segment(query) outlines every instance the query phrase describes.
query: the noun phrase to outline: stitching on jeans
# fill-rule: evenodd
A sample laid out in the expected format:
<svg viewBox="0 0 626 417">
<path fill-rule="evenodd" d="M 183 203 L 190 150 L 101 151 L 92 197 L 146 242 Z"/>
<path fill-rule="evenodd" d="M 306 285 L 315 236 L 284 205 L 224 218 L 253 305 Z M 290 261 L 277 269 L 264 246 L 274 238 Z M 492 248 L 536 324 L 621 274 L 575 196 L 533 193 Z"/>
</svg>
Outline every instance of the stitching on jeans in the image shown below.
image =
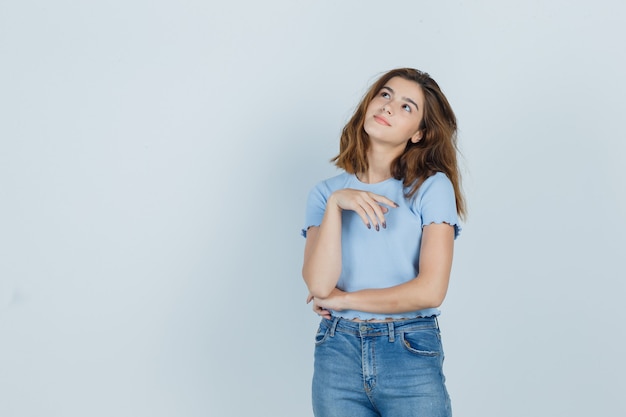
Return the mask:
<svg viewBox="0 0 626 417">
<path fill-rule="evenodd" d="M 330 332 L 330 336 L 333 337 L 334 337 L 335 333 L 335 330 L 337 326 L 339 319 L 339 317 L 335 317 L 333 322 L 331 326 Z"/>
</svg>

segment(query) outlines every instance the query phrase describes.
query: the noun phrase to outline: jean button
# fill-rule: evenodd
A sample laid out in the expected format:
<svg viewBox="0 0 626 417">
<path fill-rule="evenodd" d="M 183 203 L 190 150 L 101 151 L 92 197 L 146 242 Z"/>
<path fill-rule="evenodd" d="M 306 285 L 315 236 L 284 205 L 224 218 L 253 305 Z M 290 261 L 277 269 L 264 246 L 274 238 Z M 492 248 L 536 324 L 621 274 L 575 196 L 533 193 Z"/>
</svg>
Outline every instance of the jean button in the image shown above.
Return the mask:
<svg viewBox="0 0 626 417">
<path fill-rule="evenodd" d="M 368 328 L 364 325 L 361 325 L 360 328 L 361 331 L 366 331 L 367 329 Z"/>
</svg>

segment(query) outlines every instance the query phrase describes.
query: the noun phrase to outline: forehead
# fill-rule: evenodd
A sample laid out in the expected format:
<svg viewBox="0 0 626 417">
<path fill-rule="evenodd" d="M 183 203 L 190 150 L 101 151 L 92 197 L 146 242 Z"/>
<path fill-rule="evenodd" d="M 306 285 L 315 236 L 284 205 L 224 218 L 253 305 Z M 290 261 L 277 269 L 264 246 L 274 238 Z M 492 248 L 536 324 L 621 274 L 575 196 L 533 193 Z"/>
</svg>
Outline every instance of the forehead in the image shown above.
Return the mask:
<svg viewBox="0 0 626 417">
<path fill-rule="evenodd" d="M 423 104 L 424 100 L 424 96 L 422 88 L 417 82 L 399 77 L 394 77 L 387 81 L 384 85 L 384 87 L 388 87 L 392 89 L 395 95 L 404 98 L 412 99 L 414 101 L 419 105 Z"/>
</svg>

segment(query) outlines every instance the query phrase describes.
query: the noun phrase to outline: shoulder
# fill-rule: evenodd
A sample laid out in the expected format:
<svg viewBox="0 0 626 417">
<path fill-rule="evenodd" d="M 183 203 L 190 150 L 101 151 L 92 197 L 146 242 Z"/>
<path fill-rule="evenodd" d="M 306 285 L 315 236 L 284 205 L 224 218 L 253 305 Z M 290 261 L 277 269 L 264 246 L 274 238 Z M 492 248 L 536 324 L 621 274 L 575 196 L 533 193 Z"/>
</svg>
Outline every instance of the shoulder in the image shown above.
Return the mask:
<svg viewBox="0 0 626 417">
<path fill-rule="evenodd" d="M 426 194 L 440 194 L 450 194 L 454 195 L 454 188 L 452 183 L 445 173 L 441 172 L 438 172 L 424 180 L 417 193 L 418 199 Z"/>
<path fill-rule="evenodd" d="M 352 181 L 353 175 L 345 172 L 341 172 L 341 173 L 337 175 L 323 180 L 319 182 L 315 185 L 311 191 L 313 193 L 319 193 L 324 195 L 328 195 L 338 189 L 346 188 L 351 181 Z"/>
<path fill-rule="evenodd" d="M 305 224 L 302 230 L 302 236 L 306 237 L 308 228 L 311 226 L 320 226 L 325 210 L 328 199 L 333 192 L 338 189 L 347 187 L 347 185 L 350 181 L 351 175 L 343 172 L 341 174 L 328 178 L 317 183 L 310 190 L 307 199 L 305 215 Z"/>
<path fill-rule="evenodd" d="M 452 184 L 450 180 L 446 174 L 442 172 L 436 172 L 435 174 L 427 178 L 424 183 L 437 184 L 441 186 L 452 186 Z"/>
<path fill-rule="evenodd" d="M 456 207 L 456 201 L 454 188 L 452 183 L 448 177 L 442 172 L 438 172 L 425 180 L 419 189 L 415 198 L 415 210 L 422 218 L 424 225 L 435 223 L 446 223 L 455 227 L 455 238 L 459 235 L 460 231 L 459 222 Z"/>
<path fill-rule="evenodd" d="M 456 198 L 453 185 L 449 178 L 442 172 L 439 172 L 427 178 L 421 185 L 413 198 L 413 206 L 417 212 L 424 212 L 433 210 L 437 212 L 442 211 L 456 212 Z"/>
</svg>

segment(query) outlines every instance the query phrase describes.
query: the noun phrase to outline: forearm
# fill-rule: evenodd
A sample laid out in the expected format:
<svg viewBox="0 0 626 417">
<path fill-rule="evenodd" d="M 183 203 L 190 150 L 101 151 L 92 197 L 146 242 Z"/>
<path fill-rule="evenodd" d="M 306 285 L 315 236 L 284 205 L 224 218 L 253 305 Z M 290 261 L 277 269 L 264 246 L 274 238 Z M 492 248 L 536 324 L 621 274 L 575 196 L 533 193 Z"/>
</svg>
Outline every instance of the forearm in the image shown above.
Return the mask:
<svg viewBox="0 0 626 417">
<path fill-rule="evenodd" d="M 307 244 L 302 272 L 303 277 L 310 293 L 317 297 L 327 297 L 336 286 L 340 276 L 342 267 L 341 260 L 342 253 L 341 248 L 341 239 L 342 219 L 341 210 L 329 201 L 321 224 L 314 233 L 310 233 L 307 239 Z"/>
<path fill-rule="evenodd" d="M 393 314 L 402 313 L 438 307 L 443 303 L 447 290 L 447 278 L 445 281 L 432 279 L 429 277 L 418 277 L 408 282 L 392 287 L 380 289 L 369 289 L 343 294 L 343 309 L 355 310 L 378 314 Z"/>
</svg>

